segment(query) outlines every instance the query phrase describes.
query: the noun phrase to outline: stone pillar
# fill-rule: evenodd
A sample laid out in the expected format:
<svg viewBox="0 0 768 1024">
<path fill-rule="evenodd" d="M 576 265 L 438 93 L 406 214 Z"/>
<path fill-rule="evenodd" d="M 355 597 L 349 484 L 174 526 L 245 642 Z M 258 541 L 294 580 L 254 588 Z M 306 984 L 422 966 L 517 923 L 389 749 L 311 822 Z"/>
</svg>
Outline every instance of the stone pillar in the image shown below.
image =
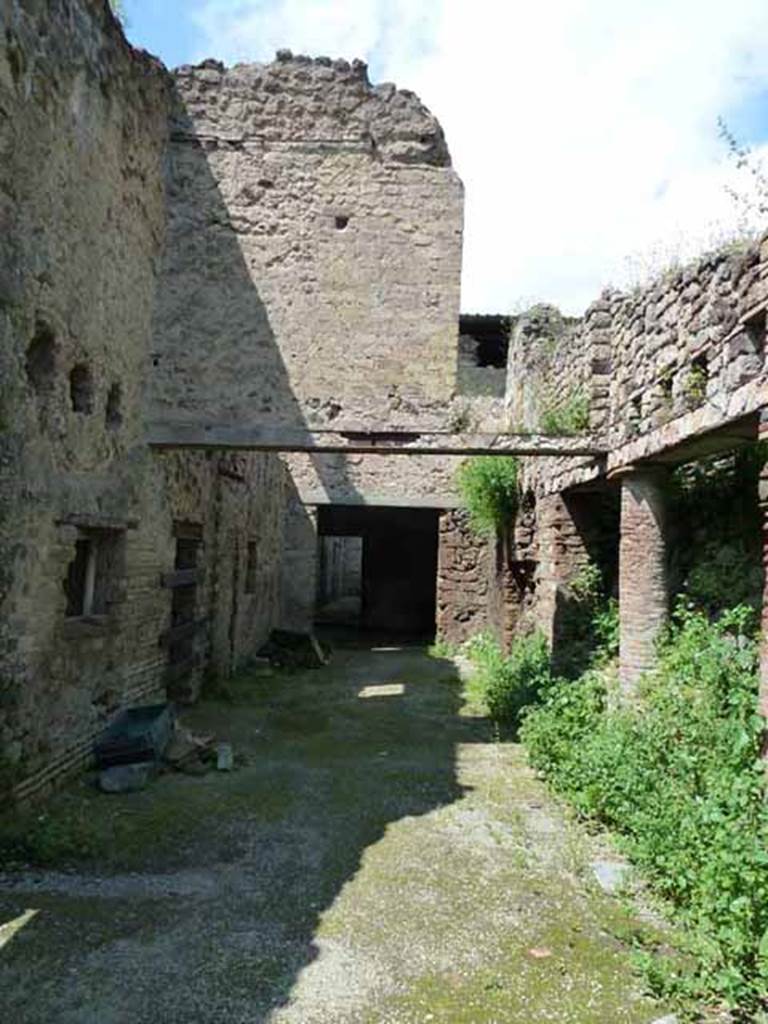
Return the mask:
<svg viewBox="0 0 768 1024">
<path fill-rule="evenodd" d="M 492 552 L 491 542 L 476 535 L 469 526 L 467 513 L 459 510 L 441 513 L 439 524 L 436 618 L 436 634 L 438 639 L 453 645 L 459 644 L 488 627 L 487 609 L 489 582 L 489 564 Z"/>
<path fill-rule="evenodd" d="M 619 676 L 622 695 L 631 698 L 639 678 L 654 663 L 656 639 L 668 616 L 668 595 L 665 508 L 665 487 L 667 472 L 662 466 L 630 470 L 621 476 L 621 526 L 619 564 L 620 657 Z"/>
</svg>

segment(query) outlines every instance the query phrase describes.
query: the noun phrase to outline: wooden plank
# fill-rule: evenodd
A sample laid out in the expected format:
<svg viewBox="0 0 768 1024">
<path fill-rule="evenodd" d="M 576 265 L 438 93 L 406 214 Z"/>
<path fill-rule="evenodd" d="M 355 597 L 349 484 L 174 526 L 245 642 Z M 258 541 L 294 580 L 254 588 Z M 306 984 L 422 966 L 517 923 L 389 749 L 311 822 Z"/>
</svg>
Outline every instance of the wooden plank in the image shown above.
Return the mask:
<svg viewBox="0 0 768 1024">
<path fill-rule="evenodd" d="M 205 572 L 201 569 L 187 569 L 185 570 L 177 570 L 170 572 L 162 573 L 160 585 L 164 588 L 171 589 L 193 586 L 203 582 Z"/>
<path fill-rule="evenodd" d="M 203 540 L 203 529 L 202 524 L 186 521 L 174 521 L 172 531 L 175 538 L 200 542 Z"/>
<path fill-rule="evenodd" d="M 209 618 L 203 618 L 191 621 L 172 628 L 161 634 L 159 640 L 160 646 L 168 646 L 176 642 L 193 637 L 201 630 L 208 625 Z"/>
<path fill-rule="evenodd" d="M 335 430 L 277 429 L 245 424 L 233 427 L 228 425 L 178 423 L 165 419 L 149 424 L 147 442 L 155 448 L 230 449 L 294 452 L 331 452 L 396 454 L 487 455 L 560 456 L 567 457 L 604 455 L 607 449 L 603 442 L 589 435 L 563 437 L 536 434 L 421 432 L 411 430 L 365 429 Z"/>
<path fill-rule="evenodd" d="M 177 663 L 169 663 L 166 669 L 166 683 L 171 684 L 179 680 L 184 678 L 201 666 L 201 659 L 199 655 L 195 655 Z"/>
</svg>

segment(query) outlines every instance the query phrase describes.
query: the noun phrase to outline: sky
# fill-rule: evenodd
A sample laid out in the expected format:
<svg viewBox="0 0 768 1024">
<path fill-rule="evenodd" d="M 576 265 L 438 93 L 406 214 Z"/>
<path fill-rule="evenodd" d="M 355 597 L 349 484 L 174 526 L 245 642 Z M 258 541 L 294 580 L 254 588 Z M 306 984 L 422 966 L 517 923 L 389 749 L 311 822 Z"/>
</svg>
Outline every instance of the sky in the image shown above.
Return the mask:
<svg viewBox="0 0 768 1024">
<path fill-rule="evenodd" d="M 467 312 L 515 313 L 536 301 L 550 301 L 569 314 L 580 314 L 605 286 L 633 287 L 675 261 L 681 261 L 763 223 L 730 196 L 728 188 L 749 199 L 755 178 L 748 168 L 738 169 L 717 129 L 721 117 L 741 144 L 751 147 L 753 167 L 768 161 L 768 0 L 473 0 L 124 0 L 128 38 L 174 66 L 213 57 L 230 63 L 271 60 L 276 50 L 367 60 L 372 82 L 390 81 L 416 92 L 441 122 L 466 192 L 462 309 Z"/>
</svg>

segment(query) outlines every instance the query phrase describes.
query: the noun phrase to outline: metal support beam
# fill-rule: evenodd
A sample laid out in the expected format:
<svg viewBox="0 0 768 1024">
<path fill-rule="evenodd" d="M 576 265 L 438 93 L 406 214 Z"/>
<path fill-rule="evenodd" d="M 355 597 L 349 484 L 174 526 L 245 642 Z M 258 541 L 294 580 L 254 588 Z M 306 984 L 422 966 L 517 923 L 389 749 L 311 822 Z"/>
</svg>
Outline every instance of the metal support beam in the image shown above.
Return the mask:
<svg viewBox="0 0 768 1024">
<path fill-rule="evenodd" d="M 233 449 L 284 452 L 365 453 L 468 456 L 473 455 L 505 455 L 578 457 L 606 455 L 606 446 L 597 439 L 587 435 L 565 437 L 536 434 L 477 433 L 471 434 L 440 432 L 353 430 L 312 430 L 196 424 L 157 421 L 149 424 L 147 440 L 152 447 L 163 449 Z"/>
</svg>

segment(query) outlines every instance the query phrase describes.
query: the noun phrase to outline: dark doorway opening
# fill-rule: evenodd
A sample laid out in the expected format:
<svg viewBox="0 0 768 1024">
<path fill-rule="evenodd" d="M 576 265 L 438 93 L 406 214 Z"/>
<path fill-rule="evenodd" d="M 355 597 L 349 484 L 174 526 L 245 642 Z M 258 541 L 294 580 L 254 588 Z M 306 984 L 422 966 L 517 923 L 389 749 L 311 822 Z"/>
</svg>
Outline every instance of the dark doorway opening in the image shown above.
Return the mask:
<svg viewBox="0 0 768 1024">
<path fill-rule="evenodd" d="M 439 511 L 431 509 L 383 508 L 351 506 L 321 506 L 318 511 L 319 555 L 318 622 L 324 622 L 324 600 L 335 586 L 345 591 L 349 614 L 344 624 L 387 633 L 425 636 L 434 634 L 435 626 Z M 355 570 L 359 573 L 359 596 L 355 604 Z"/>
<path fill-rule="evenodd" d="M 318 580 L 316 621 L 320 624 L 331 624 L 358 627 L 362 624 L 363 554 L 363 538 L 359 536 L 320 536 L 319 541 Z"/>
</svg>

